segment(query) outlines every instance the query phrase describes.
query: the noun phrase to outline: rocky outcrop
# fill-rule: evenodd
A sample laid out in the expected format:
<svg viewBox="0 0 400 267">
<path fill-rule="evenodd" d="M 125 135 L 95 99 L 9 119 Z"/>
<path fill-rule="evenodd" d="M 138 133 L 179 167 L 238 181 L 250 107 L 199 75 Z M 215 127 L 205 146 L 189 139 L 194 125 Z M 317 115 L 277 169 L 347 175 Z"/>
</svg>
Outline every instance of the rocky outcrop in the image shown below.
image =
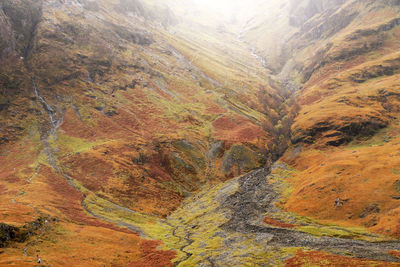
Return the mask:
<svg viewBox="0 0 400 267">
<path fill-rule="evenodd" d="M 239 145 L 233 145 L 229 150 L 225 152 L 223 159 L 223 165 L 222 167 L 225 173 L 232 173 L 232 176 L 240 175 L 249 171 L 256 168 L 261 167 L 265 164 L 265 160 L 264 155 L 258 153 L 252 150 L 245 146 Z"/>
<path fill-rule="evenodd" d="M 354 118 L 342 118 L 343 124 L 339 124 L 327 121 L 315 123 L 312 127 L 305 130 L 294 130 L 292 139 L 292 143 L 296 144 L 301 142 L 311 144 L 322 138 L 329 138 L 326 144 L 332 146 L 339 146 L 347 143 L 358 137 L 369 137 L 375 134 L 380 129 L 384 128 L 388 125 L 389 121 L 378 117 L 368 116 L 363 120 L 358 120 Z"/>
<path fill-rule="evenodd" d="M 32 236 L 45 225 L 48 221 L 48 219 L 44 217 L 39 217 L 38 219 L 25 225 L 21 227 L 17 227 L 3 223 L 0 223 L 0 248 L 6 247 L 15 242 L 20 243 L 24 242 Z"/>
<path fill-rule="evenodd" d="M 3 9 L 0 8 L 0 58 L 4 58 L 16 51 L 16 42 L 13 30 L 9 19 L 7 15 L 4 13 Z"/>
<path fill-rule="evenodd" d="M 378 65 L 370 67 L 359 72 L 358 72 L 351 74 L 350 79 L 355 82 L 358 83 L 363 83 L 371 79 L 384 76 L 391 76 L 396 74 L 400 68 L 400 64 L 395 64 L 391 65 Z"/>
<path fill-rule="evenodd" d="M 347 36 L 346 40 L 349 41 L 360 39 L 360 38 L 369 36 L 377 34 L 382 32 L 389 31 L 398 26 L 400 26 L 400 18 L 395 18 L 389 22 L 382 25 L 374 29 L 368 29 L 358 30 L 348 36 Z"/>
<path fill-rule="evenodd" d="M 290 3 L 290 25 L 298 27 L 317 14 L 339 6 L 343 4 L 347 0 L 324 0 L 320 1 L 316 0 L 305 0 L 301 1 L 291 0 Z"/>
<path fill-rule="evenodd" d="M 400 25 L 400 18 L 396 18 L 387 23 L 379 26 L 374 29 L 358 30 L 348 35 L 345 40 L 349 43 L 344 48 L 338 49 L 331 44 L 329 44 L 322 49 L 316 52 L 314 56 L 311 59 L 311 63 L 300 68 L 303 78 L 303 82 L 308 81 L 315 72 L 320 69 L 329 64 L 332 64 L 339 61 L 349 61 L 359 56 L 361 56 L 381 48 L 388 37 L 385 33 Z M 374 71 L 373 78 L 385 75 L 392 75 L 398 68 L 384 67 L 380 70 Z M 365 80 L 362 76 L 353 76 L 352 80 L 359 82 L 367 80 L 370 75 L 366 74 Z M 312 37 L 321 36 L 311 34 L 310 36 Z M 323 32 L 328 35 L 325 31 L 315 31 L 318 32 Z M 357 78 L 361 77 L 361 79 Z"/>
<path fill-rule="evenodd" d="M 385 21 L 380 25 L 376 21 L 368 27 L 367 13 L 376 13 L 379 17 L 389 6 L 396 10 L 399 2 L 392 0 L 369 1 L 351 0 L 319 1 L 309 0 L 283 2 L 279 7 L 270 4 L 272 18 L 267 18 L 263 21 L 264 25 L 250 20 L 248 28 L 249 42 L 259 42 L 258 51 L 264 51 L 263 57 L 267 59 L 266 66 L 280 76 L 286 78 L 299 79 L 301 83 L 306 83 L 319 70 L 330 64 L 334 64 L 338 61 L 346 62 L 380 49 L 386 42 L 390 42 L 391 30 L 399 26 L 399 18 L 393 16 Z M 263 31 L 268 30 L 270 35 L 275 36 L 274 42 L 265 41 L 261 43 L 255 37 Z M 266 26 L 276 21 L 281 24 L 287 22 L 286 26 L 281 25 L 278 31 Z M 347 35 L 343 40 L 342 33 Z"/>
<path fill-rule="evenodd" d="M 36 1 L 30 0 L 26 1 L 18 0 L 17 1 L 5 0 L 0 3 L 0 56 L 5 56 L 9 55 L 13 52 L 17 52 L 20 56 L 27 57 L 31 49 L 35 31 L 38 24 L 41 18 L 41 5 L 40 1 Z"/>
</svg>

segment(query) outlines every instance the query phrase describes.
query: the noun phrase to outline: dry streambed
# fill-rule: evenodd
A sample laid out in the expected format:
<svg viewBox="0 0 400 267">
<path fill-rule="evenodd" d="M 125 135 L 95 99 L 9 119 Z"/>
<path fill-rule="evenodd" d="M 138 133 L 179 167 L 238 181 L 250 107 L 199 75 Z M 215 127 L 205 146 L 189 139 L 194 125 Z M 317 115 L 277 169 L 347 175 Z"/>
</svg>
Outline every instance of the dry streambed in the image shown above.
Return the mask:
<svg viewBox="0 0 400 267">
<path fill-rule="evenodd" d="M 329 226 L 320 225 L 314 222 L 308 223 L 292 215 L 288 214 L 278 209 L 275 204 L 280 197 L 277 191 L 279 180 L 267 169 L 260 169 L 201 193 L 187 200 L 184 205 L 168 218 L 168 223 L 176 226 L 173 233 L 181 237 L 181 243 L 186 243 L 179 248 L 185 253 L 177 263 L 181 266 L 185 264 L 202 264 L 202 266 L 222 266 L 228 264 L 236 264 L 252 263 L 259 266 L 278 265 L 282 263 L 300 248 L 327 252 L 343 256 L 390 262 L 400 262 L 398 258 L 391 255 L 388 251 L 400 251 L 400 241 L 385 240 L 381 237 L 366 232 Z M 263 222 L 266 214 L 283 218 L 288 218 L 295 227 L 289 228 L 269 225 Z M 274 164 L 273 169 L 286 168 L 283 164 Z"/>
<path fill-rule="evenodd" d="M 272 174 L 269 168 L 260 169 L 245 175 L 205 190 L 186 199 L 182 206 L 164 220 L 148 215 L 138 213 L 116 205 L 87 192 L 88 196 L 84 202 L 85 208 L 90 214 L 99 218 L 133 230 L 138 230 L 143 237 L 163 240 L 164 244 L 163 249 L 175 249 L 178 253 L 174 266 L 242 266 L 250 263 L 256 266 L 278 266 L 283 264 L 285 260 L 291 257 L 300 249 L 322 251 L 342 256 L 389 262 L 400 262 L 399 258 L 394 257 L 388 251 L 400 251 L 400 242 L 391 240 L 357 229 L 348 229 L 335 226 L 325 226 L 280 210 L 274 203 L 280 200 L 281 172 L 289 171 L 285 165 L 277 163 L 272 167 Z M 266 215 L 281 222 L 281 227 L 267 224 L 264 221 Z M 291 224 L 294 227 L 284 227 Z"/>
</svg>

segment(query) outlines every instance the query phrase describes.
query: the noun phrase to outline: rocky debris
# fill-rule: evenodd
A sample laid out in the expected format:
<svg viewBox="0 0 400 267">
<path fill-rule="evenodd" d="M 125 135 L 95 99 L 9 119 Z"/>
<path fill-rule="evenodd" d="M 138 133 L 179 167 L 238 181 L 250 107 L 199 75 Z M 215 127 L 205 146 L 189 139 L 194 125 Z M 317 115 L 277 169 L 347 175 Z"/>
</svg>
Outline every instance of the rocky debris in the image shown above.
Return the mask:
<svg viewBox="0 0 400 267">
<path fill-rule="evenodd" d="M 61 125 L 64 119 L 64 114 L 56 107 L 53 108 L 45 99 L 40 93 L 38 86 L 36 82 L 35 77 L 31 77 L 32 83 L 35 99 L 42 107 L 45 112 L 48 116 L 48 125 L 38 125 L 41 132 L 41 140 L 44 147 L 43 152 L 47 157 L 50 164 L 56 172 L 60 170 L 58 166 L 57 161 L 55 154 L 56 148 L 52 147 L 49 142 L 50 138 L 52 137 L 57 141 L 57 130 Z"/>
<path fill-rule="evenodd" d="M 214 160 L 223 155 L 224 150 L 223 146 L 223 142 L 222 141 L 218 141 L 216 142 L 211 144 L 211 146 L 208 152 L 207 153 L 206 157 L 210 159 L 210 160 Z"/>
<path fill-rule="evenodd" d="M 104 114 L 108 117 L 113 117 L 114 115 L 118 115 L 119 113 L 117 111 L 113 110 L 108 110 L 110 111 L 106 111 Z"/>
<path fill-rule="evenodd" d="M 227 208 L 233 211 L 233 214 L 228 222 L 223 225 L 224 228 L 232 232 L 232 230 L 246 233 L 254 232 L 257 227 L 249 223 L 253 222 L 262 221 L 267 208 L 273 201 L 276 196 L 272 191 L 272 190 L 268 183 L 267 176 L 269 173 L 269 169 L 260 169 L 242 177 L 239 179 L 240 187 L 239 191 L 228 197 L 221 205 L 222 207 Z"/>
<path fill-rule="evenodd" d="M 301 231 L 301 227 L 308 226 L 319 228 L 323 226 L 309 222 L 300 221 L 295 217 L 285 213 L 284 218 L 276 219 L 271 216 L 272 226 L 265 223 L 265 215 L 274 216 L 283 212 L 274 204 L 280 200 L 275 178 L 270 174 L 270 168 L 262 168 L 227 182 L 215 191 L 211 189 L 201 192 L 189 202 L 184 203 L 179 214 L 185 214 L 189 216 L 185 220 L 173 214 L 171 222 L 176 226 L 173 235 L 181 240 L 179 249 L 187 255 L 175 264 L 183 266 L 191 260 L 189 258 L 197 259 L 201 258 L 202 266 L 208 266 L 211 262 L 216 266 L 222 266 L 228 264 L 235 266 L 241 266 L 244 261 L 248 262 L 259 253 L 265 253 L 276 248 L 291 248 L 302 247 L 314 250 L 323 251 L 343 256 L 350 256 L 358 258 L 395 262 L 400 262 L 398 258 L 388 254 L 388 250 L 400 250 L 400 242 L 396 241 L 380 242 L 370 242 L 352 239 L 355 234 L 349 230 L 336 227 L 334 228 L 349 234 L 340 238 L 334 235 L 320 237 Z M 215 228 L 215 233 L 204 242 L 198 240 L 202 238 L 202 231 L 207 231 L 199 222 L 212 222 L 211 217 L 217 215 L 227 220 L 218 220 L 211 225 Z M 197 250 L 206 247 L 208 242 L 213 242 L 212 238 L 216 238 L 226 247 L 203 250 L 198 255 Z M 246 258 L 236 258 L 236 252 L 246 247 Z M 211 208 L 205 206 L 211 193 L 212 197 Z M 287 169 L 281 164 L 274 164 L 271 169 L 280 168 Z M 267 263 L 270 259 L 264 258 L 262 262 Z M 374 217 L 369 221 L 374 225 Z M 369 209 L 377 212 L 376 207 Z M 366 237 L 374 235 L 362 234 Z M 282 261 L 282 255 L 278 260 Z"/>
<path fill-rule="evenodd" d="M 363 211 L 359 216 L 360 218 L 364 218 L 371 214 L 378 213 L 380 213 L 380 209 L 378 204 L 377 203 L 373 203 L 365 207 Z"/>
<path fill-rule="evenodd" d="M 275 212 L 276 207 L 272 204 L 280 197 L 273 190 L 269 181 L 269 169 L 260 169 L 239 178 L 240 187 L 238 191 L 224 200 L 220 205 L 232 211 L 231 219 L 221 227 L 225 230 L 239 232 L 245 234 L 268 234 L 273 236 L 267 242 L 269 246 L 280 247 L 307 247 L 313 249 L 325 251 L 341 255 L 352 255 L 359 258 L 375 259 L 385 261 L 400 262 L 400 260 L 388 254 L 387 251 L 400 249 L 400 242 L 381 242 L 377 243 L 371 242 L 353 240 L 331 237 L 323 237 L 319 238 L 308 234 L 291 229 L 269 227 L 261 223 L 267 211 Z M 364 210 L 369 213 L 376 213 L 380 211 L 377 205 L 372 204 Z"/>
</svg>

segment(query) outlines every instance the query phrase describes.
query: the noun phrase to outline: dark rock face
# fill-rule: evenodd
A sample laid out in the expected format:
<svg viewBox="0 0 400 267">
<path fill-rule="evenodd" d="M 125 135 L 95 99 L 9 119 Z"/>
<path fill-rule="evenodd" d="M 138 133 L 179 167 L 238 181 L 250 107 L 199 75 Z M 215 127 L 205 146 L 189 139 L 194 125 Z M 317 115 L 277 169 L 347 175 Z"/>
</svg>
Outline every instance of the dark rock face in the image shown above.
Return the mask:
<svg viewBox="0 0 400 267">
<path fill-rule="evenodd" d="M 143 30 L 135 29 L 131 29 L 113 24 L 110 24 L 110 30 L 114 33 L 118 35 L 118 39 L 122 39 L 129 42 L 144 46 L 147 46 L 154 42 L 153 38 L 151 34 Z"/>
<path fill-rule="evenodd" d="M 313 40 L 330 37 L 344 28 L 350 24 L 357 15 L 357 12 L 350 12 L 344 11 L 337 14 L 328 17 L 320 24 L 316 26 L 306 24 L 302 27 L 302 31 L 307 33 L 304 35 L 309 39 Z M 308 28 L 312 28 L 309 31 Z"/>
<path fill-rule="evenodd" d="M 25 225 L 19 228 L 17 227 L 2 223 L 0 223 L 0 248 L 5 247 L 9 245 L 14 242 L 25 242 L 30 236 L 34 235 L 37 230 L 40 229 L 45 226 L 45 225 L 48 221 L 45 217 L 41 217 L 36 220 Z"/>
<path fill-rule="evenodd" d="M 0 3 L 0 57 L 5 57 L 15 52 L 24 57 L 28 56 L 31 48 L 32 41 L 37 25 L 41 18 L 41 4 L 37 1 L 30 0 L 26 1 L 18 0 L 5 0 Z"/>
<path fill-rule="evenodd" d="M 0 247 L 5 247 L 8 242 L 16 238 L 18 232 L 18 228 L 13 226 L 8 225 L 3 223 L 1 223 L 0 226 Z"/>
<path fill-rule="evenodd" d="M 0 104 L 0 111 L 5 110 L 9 107 L 9 106 L 8 102 L 7 104 Z"/>
<path fill-rule="evenodd" d="M 261 167 L 265 164 L 265 158 L 261 155 L 260 155 L 244 146 L 239 145 L 235 145 L 230 148 L 230 150 L 226 152 L 223 158 L 223 164 L 222 169 L 223 167 L 224 172 L 228 173 L 233 172 L 235 167 L 238 168 L 236 175 L 240 175 L 242 171 L 247 172 L 253 169 Z"/>
<path fill-rule="evenodd" d="M 291 12 L 290 21 L 291 26 L 299 26 L 306 22 L 309 19 L 318 13 L 320 13 L 338 6 L 346 2 L 346 0 L 306 0 L 300 1 L 292 0 L 290 4 L 290 14 Z"/>
<path fill-rule="evenodd" d="M 293 145 L 301 142 L 309 144 L 313 143 L 322 136 L 327 137 L 336 137 L 335 139 L 328 142 L 327 144 L 333 146 L 339 146 L 343 144 L 347 143 L 351 141 L 356 137 L 369 137 L 373 135 L 378 130 L 384 128 L 388 125 L 388 121 L 385 121 L 379 118 L 372 118 L 372 117 L 365 121 L 352 121 L 346 124 L 340 125 L 336 125 L 332 123 L 328 122 L 323 122 L 315 124 L 313 127 L 304 131 L 295 131 L 293 135 L 292 141 Z M 333 131 L 336 133 L 326 135 L 325 133 L 329 131 Z"/>
<path fill-rule="evenodd" d="M 13 30 L 10 22 L 9 19 L 2 9 L 0 7 L 0 58 L 3 58 L 15 51 L 16 46 L 16 42 Z"/>
<path fill-rule="evenodd" d="M 353 33 L 346 38 L 346 39 L 350 41 L 352 40 L 356 40 L 360 38 L 369 36 L 383 32 L 392 30 L 394 28 L 400 25 L 400 18 L 395 18 L 397 19 L 394 19 L 388 23 L 382 25 L 375 29 L 358 30 Z"/>
<path fill-rule="evenodd" d="M 398 66 L 388 66 L 378 65 L 380 66 L 375 66 L 364 71 L 360 73 L 356 73 L 351 75 L 350 79 L 355 82 L 360 83 L 362 83 L 370 79 L 371 79 L 383 76 L 390 76 L 394 75 L 397 70 L 400 69 L 400 65 Z"/>
</svg>

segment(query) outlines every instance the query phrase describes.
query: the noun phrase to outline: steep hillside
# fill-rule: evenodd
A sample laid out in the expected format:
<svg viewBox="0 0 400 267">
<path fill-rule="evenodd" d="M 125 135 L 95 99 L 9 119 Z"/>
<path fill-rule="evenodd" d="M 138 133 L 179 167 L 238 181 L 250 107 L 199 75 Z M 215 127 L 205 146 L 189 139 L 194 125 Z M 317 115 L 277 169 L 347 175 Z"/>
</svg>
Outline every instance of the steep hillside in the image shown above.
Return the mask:
<svg viewBox="0 0 400 267">
<path fill-rule="evenodd" d="M 358 266 L 395 266 L 399 262 L 400 212 L 399 144 L 400 2 L 396 0 L 364 1 L 349 0 L 327 1 L 258 1 L 257 5 L 228 22 L 210 11 L 182 1 L 140 0 L 5 0 L 0 3 L 0 133 L 0 265 L 35 266 L 38 254 L 46 265 L 65 266 L 303 266 L 326 263 L 337 267 L 344 262 Z"/>
<path fill-rule="evenodd" d="M 194 192 L 264 165 L 276 137 L 266 131 L 272 122 L 266 114 L 274 114 L 273 122 L 279 120 L 285 99 L 277 90 L 277 85 L 269 79 L 259 61 L 237 42 L 228 43 L 221 40 L 234 40 L 237 36 L 195 23 L 181 23 L 182 18 L 161 3 L 132 1 L 19 1 L 9 0 L 1 3 L 2 63 L 1 81 L 2 91 L 1 118 L 1 209 L 4 223 L 19 226 L 39 218 L 47 218 L 48 226 L 39 231 L 19 254 L 12 250 L 11 254 L 32 257 L 38 249 L 48 263 L 84 265 L 91 264 L 124 263 L 158 253 L 168 260 L 173 258 L 174 252 L 156 252 L 157 242 L 143 240 L 120 227 L 134 228 L 114 220 L 104 220 L 91 209 L 91 198 L 152 217 L 154 221 L 166 216 L 178 207 L 184 198 Z M 75 252 L 92 234 L 99 238 L 94 243 L 100 252 L 110 245 L 107 232 L 115 232 L 125 240 L 112 245 L 114 251 L 119 251 L 125 242 L 130 242 L 132 248 L 121 256 L 116 252 L 111 257 L 94 251 L 90 258 Z M 76 241 L 65 243 L 67 236 L 76 236 L 78 229 L 85 231 Z M 270 96 L 271 107 L 263 102 Z"/>
<path fill-rule="evenodd" d="M 264 20 L 253 20 L 248 22 L 245 36 L 250 43 L 256 43 L 259 55 L 265 57 L 268 67 L 282 78 L 294 81 L 303 88 L 298 92 L 297 102 L 302 107 L 292 128 L 292 137 L 293 147 L 286 154 L 283 159 L 296 170 L 289 180 L 293 191 L 283 206 L 288 210 L 325 221 L 349 225 L 364 226 L 375 232 L 398 238 L 400 226 L 399 215 L 399 192 L 396 188 L 399 179 L 397 169 L 399 167 L 398 152 L 399 86 L 400 42 L 400 6 L 398 1 L 303 1 L 299 2 L 289 1 L 272 7 L 272 15 L 266 22 L 280 19 L 281 28 L 268 29 L 274 38 L 284 40 L 284 42 L 274 42 L 275 47 L 257 38 L 268 26 Z M 335 207 L 335 201 L 339 197 L 343 202 L 343 206 Z"/>
</svg>

